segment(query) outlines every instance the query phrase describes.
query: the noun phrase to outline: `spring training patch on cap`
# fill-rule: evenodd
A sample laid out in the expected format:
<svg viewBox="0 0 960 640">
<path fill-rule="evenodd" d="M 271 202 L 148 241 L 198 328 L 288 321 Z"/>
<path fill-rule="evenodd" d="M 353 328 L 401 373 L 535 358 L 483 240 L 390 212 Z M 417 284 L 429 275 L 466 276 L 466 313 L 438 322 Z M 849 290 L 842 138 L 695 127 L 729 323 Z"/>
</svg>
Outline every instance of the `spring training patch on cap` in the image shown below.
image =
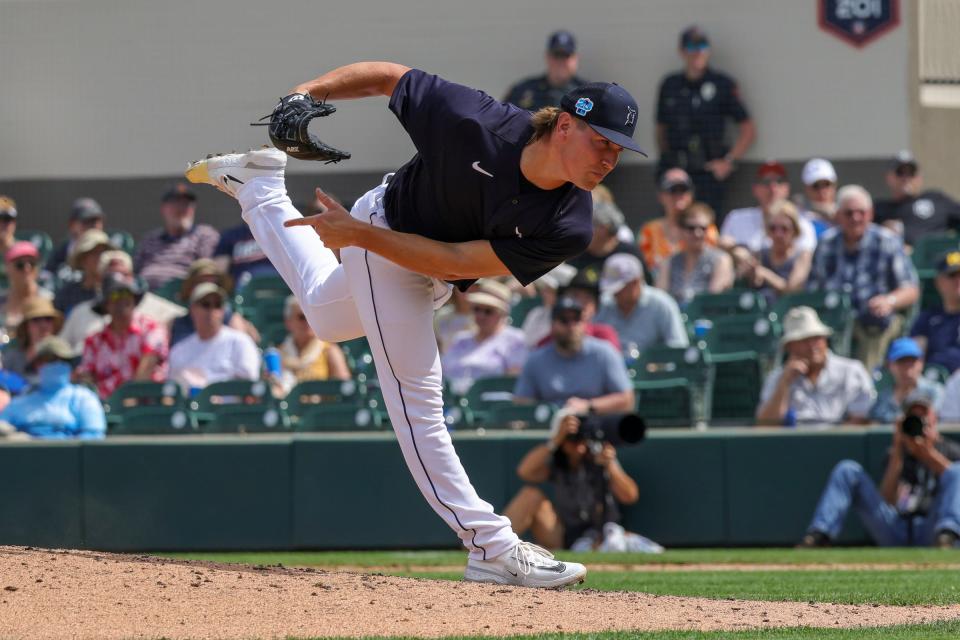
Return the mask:
<svg viewBox="0 0 960 640">
<path fill-rule="evenodd" d="M 584 116 L 593 109 L 594 104 L 592 100 L 588 98 L 581 98 L 575 103 L 575 108 L 576 114 L 580 116 Z"/>
</svg>

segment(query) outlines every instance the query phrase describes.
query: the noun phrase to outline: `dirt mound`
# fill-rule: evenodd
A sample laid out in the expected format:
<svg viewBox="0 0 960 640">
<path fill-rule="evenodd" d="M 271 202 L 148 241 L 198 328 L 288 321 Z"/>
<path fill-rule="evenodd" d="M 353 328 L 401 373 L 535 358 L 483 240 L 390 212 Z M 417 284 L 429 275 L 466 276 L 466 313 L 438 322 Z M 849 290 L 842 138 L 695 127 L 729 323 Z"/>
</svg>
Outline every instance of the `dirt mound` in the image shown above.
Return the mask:
<svg viewBox="0 0 960 640">
<path fill-rule="evenodd" d="M 960 605 L 945 607 L 854 606 L 813 603 L 781 603 L 654 596 L 636 593 L 586 591 L 551 591 L 305 569 L 227 565 L 108 553 L 0 547 L 0 637 L 32 639 L 95 638 L 113 639 L 150 638 L 268 638 L 326 636 L 401 635 L 429 637 L 458 634 L 505 635 L 563 631 L 642 630 L 728 630 L 792 626 L 849 627 L 917 623 L 960 618 Z"/>
</svg>

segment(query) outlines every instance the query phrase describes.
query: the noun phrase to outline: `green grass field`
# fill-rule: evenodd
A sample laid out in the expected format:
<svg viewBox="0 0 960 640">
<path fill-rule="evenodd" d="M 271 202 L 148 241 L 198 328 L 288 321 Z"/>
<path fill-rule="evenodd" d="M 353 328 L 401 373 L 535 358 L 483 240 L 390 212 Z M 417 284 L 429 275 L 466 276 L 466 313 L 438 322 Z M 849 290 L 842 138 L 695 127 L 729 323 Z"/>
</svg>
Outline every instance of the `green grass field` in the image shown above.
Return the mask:
<svg viewBox="0 0 960 640">
<path fill-rule="evenodd" d="M 671 550 L 661 555 L 629 554 L 566 554 L 562 557 L 598 567 L 591 570 L 585 587 L 592 589 L 634 591 L 656 594 L 777 601 L 809 601 L 849 604 L 922 605 L 960 604 L 960 550 L 910 549 L 842 548 L 805 551 L 789 549 L 705 549 Z M 163 554 L 170 557 L 224 562 L 267 565 L 366 568 L 385 574 L 457 580 L 461 577 L 466 554 L 453 551 L 410 551 L 402 552 L 292 552 Z M 803 628 L 739 632 L 674 632 L 549 635 L 535 636 L 540 640 L 548 638 L 672 640 L 729 638 L 738 640 L 799 639 L 954 639 L 960 637 L 960 621 L 930 625 L 848 630 L 807 629 Z M 721 566 L 692 571 L 645 571 L 632 569 L 638 565 L 731 565 L 796 565 L 796 570 L 785 566 L 732 571 Z M 871 565 L 839 568 L 835 565 Z"/>
</svg>

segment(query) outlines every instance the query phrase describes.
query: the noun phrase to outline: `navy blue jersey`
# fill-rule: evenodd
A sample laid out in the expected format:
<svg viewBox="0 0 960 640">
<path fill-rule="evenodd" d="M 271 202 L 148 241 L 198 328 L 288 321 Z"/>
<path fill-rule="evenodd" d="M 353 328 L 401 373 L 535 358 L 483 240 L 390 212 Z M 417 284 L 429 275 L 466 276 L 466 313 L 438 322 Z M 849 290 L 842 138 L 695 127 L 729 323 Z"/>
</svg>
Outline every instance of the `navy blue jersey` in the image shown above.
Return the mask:
<svg viewBox="0 0 960 640">
<path fill-rule="evenodd" d="M 419 70 L 410 70 L 400 79 L 388 104 L 410 136 L 418 153 L 394 174 L 384 197 L 386 219 L 392 229 L 450 243 L 488 239 L 497 256 L 523 285 L 528 284 L 562 262 L 584 252 L 592 237 L 592 195 L 570 183 L 553 190 L 541 190 L 524 179 L 520 170 L 520 157 L 533 132 L 530 113 L 513 105 L 505 104 L 478 90 L 455 84 Z M 460 281 L 457 286 L 464 290 L 472 282 Z"/>
<path fill-rule="evenodd" d="M 920 312 L 914 322 L 910 332 L 911 337 L 918 336 L 926 338 L 927 342 L 925 359 L 927 363 L 940 365 L 946 367 L 951 373 L 960 368 L 960 314 L 946 312 L 941 308 Z"/>
<path fill-rule="evenodd" d="M 659 91 L 656 118 L 656 122 L 666 127 L 667 147 L 663 152 L 669 159 L 667 164 L 695 171 L 702 169 L 704 163 L 724 156 L 726 152 L 725 129 L 727 117 L 738 123 L 745 121 L 750 117 L 740 98 L 736 83 L 733 79 L 726 75 L 708 68 L 700 79 L 692 81 L 681 72 L 667 76 L 662 82 Z"/>
</svg>

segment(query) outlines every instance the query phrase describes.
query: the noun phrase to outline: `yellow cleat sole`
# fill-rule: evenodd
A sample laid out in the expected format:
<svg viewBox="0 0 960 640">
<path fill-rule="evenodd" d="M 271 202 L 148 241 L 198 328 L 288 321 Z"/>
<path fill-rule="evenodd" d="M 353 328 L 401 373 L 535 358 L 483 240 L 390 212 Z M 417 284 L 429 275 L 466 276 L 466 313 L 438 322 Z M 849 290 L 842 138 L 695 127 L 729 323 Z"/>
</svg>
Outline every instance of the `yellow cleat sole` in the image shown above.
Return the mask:
<svg viewBox="0 0 960 640">
<path fill-rule="evenodd" d="M 191 164 L 186 170 L 184 175 L 189 182 L 199 184 L 212 184 L 208 171 L 206 160 L 201 160 Z"/>
</svg>

